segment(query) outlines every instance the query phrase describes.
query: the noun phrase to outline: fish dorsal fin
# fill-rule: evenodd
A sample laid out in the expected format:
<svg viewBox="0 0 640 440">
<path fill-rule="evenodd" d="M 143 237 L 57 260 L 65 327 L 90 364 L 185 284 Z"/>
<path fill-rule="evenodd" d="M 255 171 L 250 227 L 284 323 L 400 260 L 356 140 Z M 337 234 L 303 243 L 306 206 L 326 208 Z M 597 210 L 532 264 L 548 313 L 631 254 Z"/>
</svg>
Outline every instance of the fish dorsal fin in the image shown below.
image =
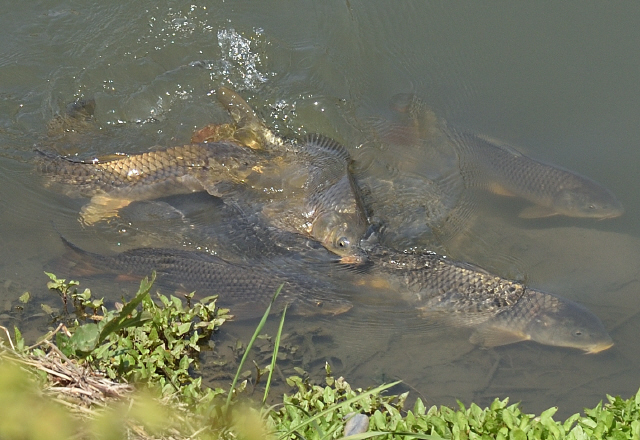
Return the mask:
<svg viewBox="0 0 640 440">
<path fill-rule="evenodd" d="M 504 328 L 487 325 L 476 330 L 471 336 L 469 340 L 472 344 L 488 348 L 491 347 L 506 345 L 527 340 L 529 340 L 530 336 L 517 331 L 511 331 Z"/>
<path fill-rule="evenodd" d="M 508 152 L 514 156 L 521 156 L 525 155 L 520 151 L 520 149 L 513 146 L 499 139 L 486 135 L 482 134 L 478 134 L 476 137 L 496 147 L 498 147 L 507 152 Z"/>
<path fill-rule="evenodd" d="M 546 207 L 538 205 L 533 205 L 522 210 L 519 215 L 520 218 L 530 219 L 550 217 L 558 214 L 558 212 L 549 207 Z"/>
<path fill-rule="evenodd" d="M 336 158 L 343 159 L 347 165 L 351 159 L 349 154 L 345 147 L 336 141 L 328 137 L 318 134 L 311 134 L 306 136 L 305 136 L 302 143 L 306 152 L 316 155 L 320 152 L 323 154 L 330 154 Z"/>
</svg>

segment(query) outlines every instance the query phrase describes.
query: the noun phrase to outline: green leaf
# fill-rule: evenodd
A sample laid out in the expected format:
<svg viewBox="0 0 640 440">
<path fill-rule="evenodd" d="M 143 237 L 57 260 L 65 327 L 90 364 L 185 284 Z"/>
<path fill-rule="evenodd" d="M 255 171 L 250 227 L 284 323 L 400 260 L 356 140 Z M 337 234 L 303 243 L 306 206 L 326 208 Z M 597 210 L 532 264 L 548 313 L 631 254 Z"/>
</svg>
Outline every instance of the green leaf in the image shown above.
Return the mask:
<svg viewBox="0 0 640 440">
<path fill-rule="evenodd" d="M 110 334 L 124 328 L 132 323 L 129 319 L 129 316 L 144 299 L 149 296 L 149 292 L 156 277 L 155 270 L 151 276 L 150 281 L 146 276 L 141 282 L 138 292 L 132 301 L 124 305 L 119 314 L 105 325 L 100 334 L 99 339 L 99 344 Z"/>
<path fill-rule="evenodd" d="M 182 335 L 186 333 L 190 330 L 191 326 L 191 321 L 177 325 L 177 333 L 178 335 Z"/>
<path fill-rule="evenodd" d="M 27 291 L 28 292 L 24 292 L 19 298 L 19 301 L 25 304 L 30 300 L 31 296 L 31 294 Z"/>
<path fill-rule="evenodd" d="M 88 353 L 95 349 L 98 343 L 99 333 L 98 324 L 90 323 L 81 326 L 77 328 L 71 337 L 69 342 L 76 352 L 83 352 Z"/>
</svg>

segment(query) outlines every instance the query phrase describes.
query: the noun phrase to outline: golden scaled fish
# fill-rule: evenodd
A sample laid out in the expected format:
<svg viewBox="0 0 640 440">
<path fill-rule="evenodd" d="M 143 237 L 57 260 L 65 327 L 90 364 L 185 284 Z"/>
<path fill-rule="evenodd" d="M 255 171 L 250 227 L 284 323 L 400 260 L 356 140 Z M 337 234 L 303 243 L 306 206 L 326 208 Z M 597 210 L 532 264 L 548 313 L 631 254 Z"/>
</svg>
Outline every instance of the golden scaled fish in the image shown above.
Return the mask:
<svg viewBox="0 0 640 440">
<path fill-rule="evenodd" d="M 358 188 L 350 171 L 351 158 L 343 146 L 331 139 L 320 135 L 308 135 L 292 148 L 298 159 L 304 162 L 305 180 L 302 188 L 303 200 L 302 205 L 290 202 L 296 198 L 284 198 L 281 202 L 275 201 L 263 209 L 275 223 L 304 225 L 310 235 L 323 244 L 326 248 L 343 257 L 342 262 L 360 265 L 367 257 L 360 249 L 360 241 L 369 226 Z"/>
<path fill-rule="evenodd" d="M 257 150 L 230 142 L 217 142 L 186 145 L 131 155 L 116 156 L 101 160 L 83 162 L 40 152 L 39 170 L 49 177 L 50 183 L 57 183 L 67 195 L 90 197 L 91 202 L 82 208 L 81 219 L 87 225 L 118 214 L 119 209 L 135 201 L 205 190 L 213 195 L 234 200 L 251 199 L 262 206 L 262 211 L 271 223 L 283 229 L 316 239 L 330 251 L 338 255 L 344 264 L 360 264 L 366 257 L 359 247 L 359 241 L 366 229 L 367 225 L 357 189 L 349 172 L 350 158 L 344 147 L 332 140 L 318 135 L 312 135 L 288 149 L 279 151 Z M 234 183 L 235 191 L 227 191 L 224 184 Z"/>
<path fill-rule="evenodd" d="M 38 150 L 40 156 L 37 164 L 39 171 L 48 177 L 48 184 L 57 184 L 65 194 L 72 196 L 91 197 L 91 202 L 82 208 L 81 217 L 84 224 L 92 224 L 102 219 L 117 215 L 118 210 L 134 201 L 145 200 L 176 194 L 181 194 L 204 190 L 202 180 L 204 175 L 209 185 L 223 181 L 234 181 L 241 182 L 259 163 L 262 158 L 249 149 L 235 144 L 221 142 L 213 144 L 191 144 L 131 155 L 118 155 L 91 161 L 79 161 Z"/>
<path fill-rule="evenodd" d="M 528 287 L 521 283 L 496 276 L 474 265 L 454 261 L 434 253 L 409 253 L 399 252 L 376 245 L 367 250 L 373 271 L 378 279 L 385 279 L 390 288 L 399 292 L 426 316 L 437 315 L 449 320 L 454 324 L 475 329 L 470 340 L 474 344 L 486 347 L 498 346 L 528 340 L 547 345 L 580 349 L 588 353 L 597 353 L 613 346 L 613 342 L 600 320 L 586 308 L 572 301 Z"/>
<path fill-rule="evenodd" d="M 468 188 L 481 188 L 500 195 L 521 197 L 535 204 L 519 213 L 521 218 L 537 218 L 558 215 L 577 217 L 603 219 L 617 217 L 623 214 L 624 209 L 621 203 L 611 191 L 593 180 L 561 167 L 536 160 L 521 153 L 502 142 L 485 137 L 461 132 L 446 125 L 443 121 L 439 120 L 423 101 L 411 94 L 399 94 L 392 99 L 392 106 L 398 111 L 408 115 L 415 137 L 428 141 L 444 134 L 458 156 L 461 173 Z"/>
</svg>

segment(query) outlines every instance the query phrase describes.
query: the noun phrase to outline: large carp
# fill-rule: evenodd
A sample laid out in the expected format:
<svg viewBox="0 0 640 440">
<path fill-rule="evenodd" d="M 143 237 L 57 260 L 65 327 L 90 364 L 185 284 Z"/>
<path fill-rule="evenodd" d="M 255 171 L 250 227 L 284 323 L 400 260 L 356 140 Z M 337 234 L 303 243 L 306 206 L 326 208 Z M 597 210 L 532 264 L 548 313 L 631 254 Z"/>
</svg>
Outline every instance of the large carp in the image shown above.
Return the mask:
<svg viewBox="0 0 640 440">
<path fill-rule="evenodd" d="M 586 177 L 569 170 L 531 158 L 505 143 L 487 137 L 470 134 L 451 128 L 437 118 L 424 102 L 412 94 L 399 94 L 394 97 L 392 106 L 398 111 L 407 114 L 410 119 L 414 136 L 428 142 L 438 136 L 444 134 L 453 150 L 458 157 L 460 170 L 467 188 L 481 188 L 500 195 L 515 196 L 531 201 L 534 205 L 524 209 L 519 215 L 523 218 L 536 218 L 557 215 L 602 219 L 617 217 L 623 214 L 624 210 L 622 205 L 612 192 L 600 184 Z"/>
<path fill-rule="evenodd" d="M 572 301 L 528 287 L 522 283 L 496 276 L 475 265 L 454 261 L 435 253 L 404 253 L 375 245 L 367 249 L 375 275 L 387 283 L 392 290 L 399 292 L 425 315 L 439 315 L 457 325 L 475 328 L 471 338 L 472 343 L 486 347 L 499 346 L 526 340 L 530 340 L 547 345 L 577 348 L 589 353 L 595 353 L 611 348 L 613 342 L 598 318 L 584 307 Z"/>
<path fill-rule="evenodd" d="M 355 285 L 369 285 L 401 296 L 425 315 L 437 315 L 450 321 L 455 325 L 474 328 L 471 343 L 487 347 L 497 346 L 528 340 L 548 345 L 581 349 L 588 353 L 597 353 L 612 346 L 613 342 L 598 318 L 584 307 L 574 302 L 528 287 L 521 283 L 493 275 L 474 265 L 452 261 L 434 253 L 402 253 L 375 244 L 368 248 L 369 260 L 366 267 L 360 267 L 356 272 L 342 271 L 339 282 L 341 291 L 350 281 Z M 319 307 L 332 313 L 343 310 L 345 304 L 335 297 L 337 286 L 330 283 L 331 275 L 324 276 L 315 264 L 304 276 L 283 265 L 282 271 L 271 263 L 258 260 L 253 264 L 234 265 L 207 254 L 180 250 L 141 248 L 110 256 L 103 256 L 86 252 L 72 246 L 80 263 L 73 276 L 80 274 L 83 267 L 110 272 L 143 277 L 156 270 L 160 281 L 189 290 L 196 289 L 206 294 L 219 293 L 222 301 L 227 296 L 229 302 L 242 298 L 252 298 L 264 302 L 279 283 L 285 283 L 285 300 L 309 304 L 312 310 Z"/>
<path fill-rule="evenodd" d="M 67 195 L 91 197 L 90 203 L 82 208 L 81 215 L 83 223 L 90 224 L 117 214 L 119 209 L 135 201 L 205 190 L 213 195 L 237 200 L 248 200 L 261 206 L 263 214 L 278 227 L 314 238 L 340 257 L 343 263 L 360 264 L 365 258 L 358 245 L 367 227 L 367 221 L 357 188 L 349 170 L 351 159 L 344 147 L 333 140 L 320 135 L 310 135 L 297 142 L 291 142 L 287 149 L 271 150 L 256 150 L 235 141 L 207 142 L 160 149 L 140 154 L 116 155 L 103 159 L 80 161 L 40 152 L 39 170 L 50 177 L 50 182 L 58 183 Z"/>
<path fill-rule="evenodd" d="M 114 273 L 122 280 L 139 280 L 156 270 L 156 284 L 161 287 L 173 289 L 187 293 L 194 291 L 200 296 L 219 295 L 218 304 L 223 307 L 230 308 L 232 313 L 240 318 L 261 316 L 280 286 L 283 285 L 278 301 L 279 309 L 285 302 L 290 304 L 292 312 L 302 315 L 343 313 L 353 308 L 351 303 L 332 294 L 329 284 L 315 279 L 291 276 L 282 271 L 276 263 L 269 265 L 255 265 L 233 264 L 223 259 L 208 253 L 175 249 L 141 248 L 110 256 L 93 253 L 83 250 L 63 238 L 62 239 L 68 250 L 66 256 L 58 262 L 58 267 L 62 263 L 66 268 L 56 267 L 56 270 L 70 271 L 73 276 L 89 276 L 102 273 Z"/>
</svg>

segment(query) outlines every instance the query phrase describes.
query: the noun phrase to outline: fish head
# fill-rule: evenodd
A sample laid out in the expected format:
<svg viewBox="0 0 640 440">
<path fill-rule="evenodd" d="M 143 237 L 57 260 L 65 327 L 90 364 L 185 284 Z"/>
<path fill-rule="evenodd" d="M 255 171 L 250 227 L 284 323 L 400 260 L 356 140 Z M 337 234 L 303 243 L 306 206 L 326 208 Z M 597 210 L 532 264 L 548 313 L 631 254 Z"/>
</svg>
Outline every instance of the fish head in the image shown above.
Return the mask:
<svg viewBox="0 0 640 440">
<path fill-rule="evenodd" d="M 524 331 L 531 340 L 547 345 L 580 349 L 590 354 L 601 352 L 614 345 L 613 341 L 600 320 L 584 306 L 571 301 L 546 294 L 547 298 L 535 312 Z"/>
<path fill-rule="evenodd" d="M 583 177 L 578 185 L 565 188 L 556 195 L 554 202 L 554 206 L 559 214 L 575 217 L 603 219 L 619 217 L 625 212 L 621 202 L 616 198 L 614 194 L 602 186 Z"/>
<path fill-rule="evenodd" d="M 330 251 L 341 257 L 340 262 L 346 264 L 362 264 L 367 260 L 366 255 L 360 247 L 360 241 L 366 231 L 366 224 L 362 224 L 356 219 L 351 219 L 349 215 L 343 215 L 332 211 L 318 216 L 312 224 L 311 235 L 319 241 L 326 248 Z"/>
</svg>

